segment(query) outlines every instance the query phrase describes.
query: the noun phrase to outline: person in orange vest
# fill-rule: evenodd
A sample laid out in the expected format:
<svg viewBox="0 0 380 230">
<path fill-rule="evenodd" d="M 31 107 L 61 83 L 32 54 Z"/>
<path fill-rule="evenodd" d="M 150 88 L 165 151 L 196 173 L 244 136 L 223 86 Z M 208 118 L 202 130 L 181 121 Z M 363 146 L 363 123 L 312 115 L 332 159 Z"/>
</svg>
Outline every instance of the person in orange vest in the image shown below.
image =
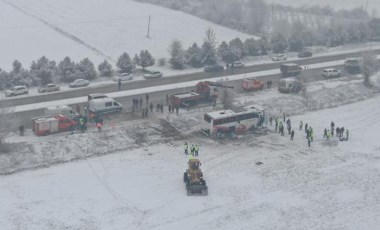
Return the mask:
<svg viewBox="0 0 380 230">
<path fill-rule="evenodd" d="M 103 123 L 99 120 L 98 122 L 97 120 L 96 126 L 98 130 L 98 132 L 101 132 L 102 124 Z"/>
</svg>

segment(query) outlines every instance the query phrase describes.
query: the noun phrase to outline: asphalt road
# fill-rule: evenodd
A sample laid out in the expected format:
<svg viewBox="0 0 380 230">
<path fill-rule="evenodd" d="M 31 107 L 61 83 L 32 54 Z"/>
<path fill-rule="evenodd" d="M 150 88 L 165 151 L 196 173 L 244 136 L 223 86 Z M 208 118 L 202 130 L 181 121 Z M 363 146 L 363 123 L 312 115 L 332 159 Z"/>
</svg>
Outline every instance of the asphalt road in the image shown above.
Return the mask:
<svg viewBox="0 0 380 230">
<path fill-rule="evenodd" d="M 189 87 L 185 88 L 180 88 L 173 90 L 162 91 L 158 92 L 150 93 L 150 101 L 155 105 L 159 102 L 165 103 L 166 95 L 171 95 L 171 94 L 188 92 L 195 89 L 193 87 Z M 27 128 L 31 127 L 32 123 L 30 118 L 41 116 L 43 116 L 43 109 L 36 110 L 16 113 L 14 118 L 23 123 Z M 123 113 L 131 113 L 132 98 L 138 98 L 142 97 L 145 102 L 145 94 L 140 95 L 130 96 L 125 97 L 117 98 L 117 101 L 123 104 L 124 108 Z M 308 70 L 307 77 L 309 81 L 320 81 L 325 79 L 321 75 L 322 68 L 318 69 Z M 277 83 L 281 77 L 279 74 L 269 75 L 257 78 L 265 81 L 272 80 L 273 84 L 272 88 L 273 87 L 277 87 Z M 228 85 L 234 86 L 234 91 L 238 93 L 244 93 L 244 91 L 241 87 L 241 79 L 236 81 L 230 81 Z M 85 103 L 81 104 L 82 112 L 85 105 Z M 163 112 L 167 112 L 167 107 L 165 107 Z M 339 66 L 335 66 L 335 68 L 339 68 Z"/>
<path fill-rule="evenodd" d="M 296 63 L 300 65 L 306 65 L 345 59 L 346 58 L 360 56 L 360 52 L 353 52 L 346 54 L 341 54 L 329 56 L 317 57 L 296 60 L 284 62 L 278 62 L 249 66 L 242 68 L 237 68 L 232 71 L 226 71 L 218 73 L 208 73 L 204 72 L 180 75 L 176 76 L 163 78 L 129 82 L 123 83 L 122 90 L 127 90 L 136 89 L 154 86 L 170 84 L 189 81 L 225 76 L 248 73 L 275 69 L 279 69 L 281 64 L 286 63 Z M 86 87 L 68 91 L 64 91 L 57 93 L 18 98 L 12 98 L 10 101 L 13 106 L 16 106 L 41 102 L 51 101 L 84 96 L 93 93 L 109 93 L 117 91 L 117 83 L 103 86 L 87 88 Z M 380 50 L 374 50 L 375 54 L 380 54 Z"/>
</svg>

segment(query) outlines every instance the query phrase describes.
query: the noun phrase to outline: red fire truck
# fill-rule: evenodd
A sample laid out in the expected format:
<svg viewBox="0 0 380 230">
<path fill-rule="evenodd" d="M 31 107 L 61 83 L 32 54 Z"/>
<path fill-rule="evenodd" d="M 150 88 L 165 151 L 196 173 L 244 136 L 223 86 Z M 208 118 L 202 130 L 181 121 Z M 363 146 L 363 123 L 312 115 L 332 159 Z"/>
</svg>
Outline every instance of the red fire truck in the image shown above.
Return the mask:
<svg viewBox="0 0 380 230">
<path fill-rule="evenodd" d="M 66 131 L 70 130 L 71 126 L 76 126 L 77 122 L 68 118 L 68 117 L 58 114 L 56 115 L 46 116 L 41 117 L 33 118 L 33 131 L 37 136 L 48 135 L 54 133 Z"/>
</svg>

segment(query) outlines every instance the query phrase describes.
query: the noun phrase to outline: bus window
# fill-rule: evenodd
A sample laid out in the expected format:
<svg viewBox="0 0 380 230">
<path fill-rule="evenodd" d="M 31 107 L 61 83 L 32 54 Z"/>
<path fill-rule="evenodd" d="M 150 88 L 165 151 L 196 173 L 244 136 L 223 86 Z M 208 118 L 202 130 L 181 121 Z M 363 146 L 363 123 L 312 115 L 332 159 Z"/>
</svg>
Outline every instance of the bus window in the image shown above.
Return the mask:
<svg viewBox="0 0 380 230">
<path fill-rule="evenodd" d="M 220 120 L 218 120 L 214 119 L 213 125 L 217 125 L 221 124 Z"/>
<path fill-rule="evenodd" d="M 236 122 L 238 119 L 238 117 L 234 116 L 232 117 L 227 118 L 229 119 L 229 122 Z"/>
<path fill-rule="evenodd" d="M 205 114 L 204 116 L 204 120 L 208 123 L 210 124 L 212 120 L 212 119 L 209 115 Z"/>
</svg>

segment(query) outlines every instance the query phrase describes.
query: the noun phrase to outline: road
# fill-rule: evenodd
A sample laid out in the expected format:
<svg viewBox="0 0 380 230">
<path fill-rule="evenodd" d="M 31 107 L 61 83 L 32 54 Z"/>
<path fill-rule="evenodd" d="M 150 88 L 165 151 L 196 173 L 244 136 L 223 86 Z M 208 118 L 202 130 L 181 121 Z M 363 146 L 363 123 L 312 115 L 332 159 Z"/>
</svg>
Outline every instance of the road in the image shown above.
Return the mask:
<svg viewBox="0 0 380 230">
<path fill-rule="evenodd" d="M 353 52 L 351 53 L 334 55 L 330 56 L 325 56 L 294 60 L 286 62 L 279 62 L 249 66 L 242 68 L 237 68 L 232 71 L 225 71 L 221 73 L 209 73 L 201 72 L 181 75 L 163 78 L 138 81 L 124 83 L 121 90 L 128 90 L 176 83 L 217 77 L 256 72 L 274 69 L 279 69 L 281 64 L 286 63 L 296 63 L 300 65 L 308 65 L 318 63 L 340 60 L 351 57 L 359 56 L 361 52 Z M 14 106 L 50 101 L 86 96 L 92 93 L 109 93 L 117 91 L 117 83 L 113 84 L 96 87 L 84 88 L 45 95 L 40 95 L 18 98 L 13 98 L 9 100 L 12 104 Z M 373 51 L 377 54 L 380 54 L 380 49 Z"/>
<path fill-rule="evenodd" d="M 150 93 L 150 101 L 155 105 L 159 102 L 165 103 L 166 95 L 171 95 L 171 94 L 188 92 L 195 89 L 193 87 L 189 87 L 185 88 L 180 88 L 173 90 L 174 89 L 158 92 Z M 15 114 L 15 118 L 24 124 L 28 128 L 30 128 L 32 124 L 30 118 L 35 117 L 42 116 L 44 111 L 41 109 L 36 110 L 21 112 Z M 120 103 L 124 105 L 125 109 L 124 113 L 130 113 L 131 109 L 132 98 L 138 98 L 142 97 L 145 101 L 145 94 L 140 94 L 142 95 L 137 95 L 118 98 L 117 99 Z M 325 79 L 321 75 L 322 68 L 318 68 L 320 69 L 315 69 L 309 70 L 308 75 L 308 81 L 320 81 Z M 280 78 L 280 74 L 276 74 L 272 75 L 268 75 L 260 77 L 257 77 L 257 79 L 265 79 L 265 81 L 270 80 L 274 83 L 272 87 L 276 87 L 278 82 Z M 229 85 L 234 86 L 234 91 L 238 93 L 244 93 L 241 87 L 241 80 L 231 81 L 230 80 Z M 83 109 L 86 103 L 79 104 Z M 340 66 L 335 66 L 336 68 Z M 166 110 L 164 112 L 168 109 L 165 107 Z"/>
</svg>

